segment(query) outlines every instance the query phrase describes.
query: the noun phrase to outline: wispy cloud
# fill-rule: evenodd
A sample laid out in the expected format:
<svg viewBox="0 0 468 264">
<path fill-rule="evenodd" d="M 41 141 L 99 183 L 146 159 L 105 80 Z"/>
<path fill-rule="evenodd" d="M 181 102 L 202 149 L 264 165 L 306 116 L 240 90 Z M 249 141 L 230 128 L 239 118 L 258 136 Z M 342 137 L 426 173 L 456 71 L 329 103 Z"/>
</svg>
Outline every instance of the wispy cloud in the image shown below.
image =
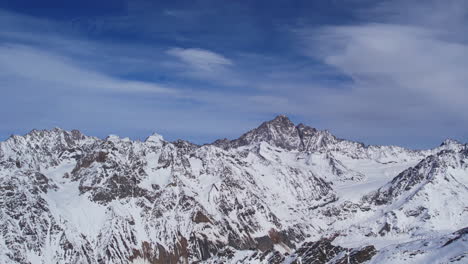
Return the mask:
<svg viewBox="0 0 468 264">
<path fill-rule="evenodd" d="M 13 45 L 0 45 L 0 77 L 9 78 L 14 78 L 17 80 L 22 80 L 35 81 L 39 87 L 42 83 L 56 86 L 65 89 L 69 88 L 93 91 L 103 90 L 113 92 L 130 92 L 132 93 L 145 92 L 167 94 L 176 94 L 178 91 L 154 83 L 135 81 L 122 80 L 102 73 L 84 69 L 74 64 L 69 58 L 65 58 L 55 54 L 20 45 Z"/>
</svg>

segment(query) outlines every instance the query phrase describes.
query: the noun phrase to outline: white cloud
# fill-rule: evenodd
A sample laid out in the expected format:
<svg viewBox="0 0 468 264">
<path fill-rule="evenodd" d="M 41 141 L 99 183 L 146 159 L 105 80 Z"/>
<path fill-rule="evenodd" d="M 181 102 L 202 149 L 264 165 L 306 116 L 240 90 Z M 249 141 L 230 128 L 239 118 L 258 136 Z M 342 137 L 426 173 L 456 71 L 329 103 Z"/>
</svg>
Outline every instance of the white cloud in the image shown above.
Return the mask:
<svg viewBox="0 0 468 264">
<path fill-rule="evenodd" d="M 185 79 L 188 78 L 193 80 L 202 81 L 210 85 L 219 85 L 232 87 L 247 86 L 252 85 L 246 81 L 247 77 L 241 65 L 235 63 L 233 60 L 215 52 L 198 48 L 189 48 L 185 49 L 181 48 L 171 48 L 166 50 L 166 54 L 170 56 L 171 59 L 165 64 L 166 68 L 171 70 L 172 75 L 180 77 Z"/>
<path fill-rule="evenodd" d="M 389 118 L 407 120 L 419 119 L 424 120 L 431 119 L 431 113 L 443 114 L 446 118 L 456 118 L 461 121 L 468 121 L 468 52 L 468 45 L 445 38 L 437 31 L 418 26 L 407 25 L 370 23 L 353 26 L 338 26 L 302 31 L 300 35 L 305 44 L 307 55 L 320 59 L 325 63 L 332 66 L 353 80 L 352 84 L 347 87 L 347 91 L 340 93 L 330 93 L 324 96 L 332 102 L 340 102 L 337 107 L 347 114 L 353 113 L 359 116 L 372 114 L 383 119 Z"/>
<path fill-rule="evenodd" d="M 227 58 L 221 55 L 214 52 L 202 49 L 196 48 L 190 48 L 186 49 L 178 48 L 172 48 L 166 51 L 168 54 L 176 57 L 182 61 L 187 64 L 195 70 L 200 71 L 213 72 L 222 69 L 227 66 L 233 65 L 233 62 Z"/>
</svg>

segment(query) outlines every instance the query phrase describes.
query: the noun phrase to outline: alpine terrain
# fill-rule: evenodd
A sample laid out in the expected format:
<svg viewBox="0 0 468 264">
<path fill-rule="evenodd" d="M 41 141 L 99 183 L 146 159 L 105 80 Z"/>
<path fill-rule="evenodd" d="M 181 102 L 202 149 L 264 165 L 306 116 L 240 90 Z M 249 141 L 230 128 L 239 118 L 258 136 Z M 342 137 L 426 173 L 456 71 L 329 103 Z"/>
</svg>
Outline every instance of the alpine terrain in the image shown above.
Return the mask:
<svg viewBox="0 0 468 264">
<path fill-rule="evenodd" d="M 281 115 L 233 140 L 223 139 L 202 146 L 181 140 L 170 143 L 157 134 L 150 135 L 144 142 L 111 136 L 104 139 L 87 136 L 76 130 L 34 130 L 23 136 L 13 136 L 0 143 L 0 264 L 42 264 L 65 263 L 94 264 L 213 263 L 468 263 L 468 145 L 447 139 L 437 149 L 413 150 L 395 146 L 370 146 L 336 137 L 330 133 L 301 124 L 295 125 L 285 116 Z"/>
</svg>

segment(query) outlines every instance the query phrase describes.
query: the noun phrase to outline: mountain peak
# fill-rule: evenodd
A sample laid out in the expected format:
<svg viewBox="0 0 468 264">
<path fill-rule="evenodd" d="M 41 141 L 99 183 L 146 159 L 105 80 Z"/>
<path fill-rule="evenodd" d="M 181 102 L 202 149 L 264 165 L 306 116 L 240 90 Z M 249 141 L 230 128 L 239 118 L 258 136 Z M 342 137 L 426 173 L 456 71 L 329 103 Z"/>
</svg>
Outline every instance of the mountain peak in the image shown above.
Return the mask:
<svg viewBox="0 0 468 264">
<path fill-rule="evenodd" d="M 258 128 L 253 130 L 261 129 L 263 127 L 268 127 L 269 130 L 273 130 L 277 129 L 279 133 L 280 132 L 290 132 L 290 130 L 292 130 L 296 128 L 295 124 L 286 116 L 284 115 L 278 115 L 273 119 L 269 121 L 267 121 L 261 124 Z"/>
<path fill-rule="evenodd" d="M 217 144 L 224 148 L 243 146 L 257 143 L 262 142 L 266 142 L 272 145 L 291 150 L 300 148 L 301 144 L 301 140 L 299 136 L 298 132 L 293 122 L 291 122 L 287 116 L 283 115 L 278 115 L 273 119 L 269 121 L 264 122 L 258 127 L 244 134 L 239 138 L 235 140 L 229 142 L 229 144 Z"/>
<path fill-rule="evenodd" d="M 146 142 L 160 143 L 160 142 L 164 141 L 163 135 L 162 137 L 161 135 L 157 133 L 153 133 L 153 134 L 146 138 L 145 141 Z"/>
<path fill-rule="evenodd" d="M 272 120 L 268 122 L 279 122 L 290 123 L 294 125 L 286 115 L 279 115 L 277 116 Z"/>
<path fill-rule="evenodd" d="M 24 136 L 39 137 L 43 137 L 47 136 L 51 134 L 56 134 L 66 132 L 66 131 L 60 128 L 56 127 L 53 127 L 55 128 L 49 130 L 47 129 L 33 129 Z"/>
<path fill-rule="evenodd" d="M 112 134 L 108 135 L 105 139 L 107 141 L 119 141 L 120 139 L 120 137 L 119 136 L 114 134 Z"/>
<path fill-rule="evenodd" d="M 457 152 L 462 150 L 464 147 L 464 145 L 460 142 L 456 140 L 452 139 L 445 139 L 440 145 L 440 146 L 436 148 L 437 151 L 446 150 L 452 150 Z"/>
<path fill-rule="evenodd" d="M 286 115 L 277 115 L 274 119 L 264 122 L 258 127 L 247 132 L 237 139 L 230 141 L 226 139 L 215 141 L 213 144 L 224 149 L 232 148 L 254 144 L 262 142 L 267 142 L 268 144 L 289 150 L 301 150 L 321 147 L 329 141 L 334 139 L 333 135 L 326 131 L 321 132 L 314 128 L 305 125 L 301 123 L 296 126 Z M 310 146 L 312 144 L 315 146 Z"/>
<path fill-rule="evenodd" d="M 442 142 L 440 146 L 444 146 L 457 145 L 462 144 L 458 141 L 450 138 L 445 139 L 443 142 Z"/>
</svg>

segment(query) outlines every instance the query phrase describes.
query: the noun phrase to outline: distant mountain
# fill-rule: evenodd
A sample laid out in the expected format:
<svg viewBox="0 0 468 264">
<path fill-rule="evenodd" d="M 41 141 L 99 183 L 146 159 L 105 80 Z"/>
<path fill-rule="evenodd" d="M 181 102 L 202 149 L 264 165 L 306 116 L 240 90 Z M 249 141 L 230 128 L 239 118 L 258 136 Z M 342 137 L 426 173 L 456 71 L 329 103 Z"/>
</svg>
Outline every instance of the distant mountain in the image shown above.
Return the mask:
<svg viewBox="0 0 468 264">
<path fill-rule="evenodd" d="M 76 130 L 34 130 L 23 136 L 13 136 L 0 143 L 0 263 L 93 263 L 301 263 L 468 263 L 466 228 L 468 224 L 468 146 L 452 140 L 446 140 L 438 148 L 426 150 L 411 150 L 395 146 L 372 146 L 337 138 L 327 131 L 321 131 L 303 124 L 295 125 L 285 116 L 281 115 L 233 140 L 222 139 L 202 146 L 181 140 L 170 142 L 155 133 L 142 142 L 112 136 L 102 139 L 86 136 Z"/>
</svg>

